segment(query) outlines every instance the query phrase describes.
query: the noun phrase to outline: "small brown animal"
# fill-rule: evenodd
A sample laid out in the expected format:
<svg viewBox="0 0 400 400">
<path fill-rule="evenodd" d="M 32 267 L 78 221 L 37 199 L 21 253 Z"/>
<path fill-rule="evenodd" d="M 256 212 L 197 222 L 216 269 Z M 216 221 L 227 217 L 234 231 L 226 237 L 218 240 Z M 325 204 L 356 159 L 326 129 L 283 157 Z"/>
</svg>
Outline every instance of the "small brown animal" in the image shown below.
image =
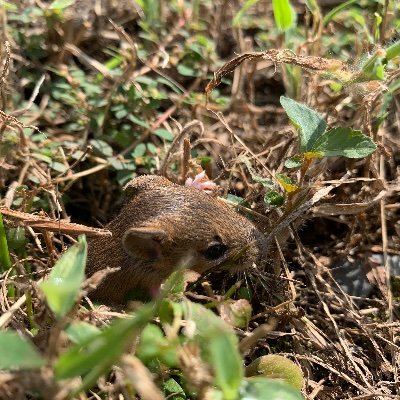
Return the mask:
<svg viewBox="0 0 400 400">
<path fill-rule="evenodd" d="M 109 274 L 89 296 L 106 302 L 123 303 L 129 291 L 138 287 L 154 293 L 164 280 L 183 262 L 191 269 L 199 273 L 214 269 L 221 269 L 235 271 L 255 264 L 259 266 L 264 261 L 266 250 L 266 241 L 264 235 L 244 217 L 236 213 L 222 201 L 196 189 L 175 184 L 165 178 L 157 176 L 141 176 L 130 181 L 125 188 L 130 198 L 116 218 L 109 223 L 107 227 L 112 233 L 112 237 L 99 237 L 89 241 L 87 266 L 86 271 L 88 276 L 107 267 L 119 267 L 120 270 Z"/>
</svg>

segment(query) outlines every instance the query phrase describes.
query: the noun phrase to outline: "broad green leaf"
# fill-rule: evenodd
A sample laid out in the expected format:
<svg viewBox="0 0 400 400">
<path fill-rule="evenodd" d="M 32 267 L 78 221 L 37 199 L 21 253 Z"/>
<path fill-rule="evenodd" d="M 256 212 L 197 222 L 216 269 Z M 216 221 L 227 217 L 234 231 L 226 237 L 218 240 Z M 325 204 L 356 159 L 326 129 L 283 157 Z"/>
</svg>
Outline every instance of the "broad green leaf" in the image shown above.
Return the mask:
<svg viewBox="0 0 400 400">
<path fill-rule="evenodd" d="M 272 2 L 273 6 L 274 18 L 277 26 L 281 31 L 285 31 L 293 25 L 295 15 L 289 0 L 273 0 Z"/>
<path fill-rule="evenodd" d="M 318 139 L 326 130 L 326 123 L 322 117 L 318 113 L 304 105 L 284 96 L 280 96 L 280 102 L 281 104 L 294 126 L 299 129 L 300 143 L 300 149 L 303 153 L 310 150 Z"/>
<path fill-rule="evenodd" d="M 128 344 L 145 326 L 155 314 L 158 306 L 153 303 L 145 304 L 132 318 L 121 319 L 117 320 L 99 334 L 93 337 L 88 337 L 87 339 L 72 347 L 59 357 L 55 365 L 55 375 L 58 380 L 66 379 L 82 375 L 83 377 L 82 385 L 77 391 L 88 388 L 95 383 L 99 376 L 107 372 L 115 362 L 116 363 Z"/>
<path fill-rule="evenodd" d="M 129 120 L 142 127 L 147 129 L 151 127 L 150 126 L 146 121 L 131 114 L 129 114 L 128 117 Z"/>
<path fill-rule="evenodd" d="M 232 400 L 236 399 L 243 375 L 243 367 L 241 358 L 238 349 L 238 340 L 233 330 L 211 311 L 200 305 L 186 301 L 182 303 L 185 317 L 188 325 L 187 335 L 193 337 L 200 346 L 204 358 L 214 370 L 215 382 L 216 386 L 220 388 L 224 394 L 224 400 Z"/>
<path fill-rule="evenodd" d="M 270 191 L 266 193 L 264 197 L 264 202 L 269 205 L 277 207 L 282 206 L 284 203 L 284 197 L 279 193 L 275 191 Z"/>
<path fill-rule="evenodd" d="M 133 158 L 140 157 L 144 156 L 146 152 L 146 145 L 143 143 L 141 143 L 137 145 L 134 150 L 131 154 Z"/>
<path fill-rule="evenodd" d="M 238 400 L 259 400 L 263 399 L 267 400 L 304 400 L 304 399 L 300 392 L 296 390 L 286 383 L 279 380 L 271 379 L 260 377 L 256 377 L 254 378 L 248 378 L 243 381 L 240 391 L 240 394 Z"/>
<path fill-rule="evenodd" d="M 115 170 L 125 170 L 126 168 L 126 164 L 122 162 L 119 158 L 115 157 L 108 157 L 107 160 L 110 164 Z"/>
<path fill-rule="evenodd" d="M 63 173 L 68 169 L 68 167 L 62 163 L 56 161 L 52 161 L 50 164 L 50 168 L 58 172 Z"/>
<path fill-rule="evenodd" d="M 65 330 L 65 332 L 70 340 L 74 343 L 80 343 L 101 333 L 100 329 L 93 325 L 83 321 L 79 322 L 76 322 L 69 325 Z"/>
<path fill-rule="evenodd" d="M 26 339 L 11 331 L 2 331 L 0 334 L 0 370 L 11 370 L 32 369 L 39 368 L 45 364 L 45 361 L 31 343 Z"/>
<path fill-rule="evenodd" d="M 175 379 L 171 378 L 170 378 L 163 382 L 163 390 L 167 399 L 172 400 L 183 400 L 187 399 L 187 398 L 186 394 L 183 389 Z"/>
<path fill-rule="evenodd" d="M 163 139 L 167 141 L 172 141 L 174 138 L 174 134 L 168 130 L 167 129 L 159 128 L 154 131 L 154 134 Z"/>
<path fill-rule="evenodd" d="M 192 77 L 196 77 L 200 74 L 193 68 L 183 64 L 179 64 L 177 67 L 177 69 L 180 75 L 185 76 Z"/>
<path fill-rule="evenodd" d="M 180 345 L 178 336 L 174 340 L 166 338 L 161 329 L 157 326 L 153 324 L 148 324 L 144 329 L 141 335 L 139 344 L 137 348 L 136 354 L 139 359 L 145 363 L 149 363 L 155 360 L 158 360 L 169 367 L 176 367 L 178 364 L 177 353 L 177 349 Z"/>
<path fill-rule="evenodd" d="M 102 155 L 108 157 L 112 157 L 113 155 L 113 150 L 111 146 L 109 144 L 102 140 L 98 139 L 92 139 L 94 140 L 90 140 L 90 143 L 93 147 L 96 150 Z"/>
<path fill-rule="evenodd" d="M 182 87 L 177 86 L 171 79 L 171 81 L 163 77 L 158 77 L 157 80 L 160 84 L 163 84 L 168 87 L 176 93 L 179 94 L 180 94 L 184 91 L 180 88 Z"/>
<path fill-rule="evenodd" d="M 15 250 L 21 250 L 25 245 L 27 241 L 26 239 L 24 227 L 20 226 L 19 226 L 15 228 L 8 228 L 7 232 L 6 233 L 8 245 L 10 249 Z M 0 246 L 0 250 L 2 248 L 1 244 Z M 0 258 L 0 264 L 1 262 L 1 256 Z M 1 227 L 0 230 L 1 232 Z"/>
<path fill-rule="evenodd" d="M 231 335 L 224 335 L 220 334 L 210 338 L 209 345 L 207 351 L 209 354 L 209 360 L 215 372 L 215 384 L 223 391 L 225 400 L 236 400 L 242 376 L 242 361 L 239 353 L 237 349 L 237 345 Z"/>
<path fill-rule="evenodd" d="M 77 243 L 65 252 L 62 255 L 50 273 L 48 279 L 40 284 L 42 290 L 51 309 L 59 319 L 69 312 L 77 299 L 81 285 L 84 280 L 84 275 L 87 253 L 87 244 L 84 236 L 80 236 Z"/>
<path fill-rule="evenodd" d="M 227 196 L 227 200 L 230 204 L 234 205 L 238 205 L 250 208 L 251 204 L 241 197 L 232 194 L 228 194 Z"/>
<path fill-rule="evenodd" d="M 362 158 L 367 156 L 376 150 L 376 145 L 371 138 L 365 135 L 361 131 L 353 130 L 350 128 L 333 128 L 325 133 L 313 146 L 311 150 L 313 152 L 319 153 L 324 156 L 344 156 L 350 158 Z"/>
</svg>

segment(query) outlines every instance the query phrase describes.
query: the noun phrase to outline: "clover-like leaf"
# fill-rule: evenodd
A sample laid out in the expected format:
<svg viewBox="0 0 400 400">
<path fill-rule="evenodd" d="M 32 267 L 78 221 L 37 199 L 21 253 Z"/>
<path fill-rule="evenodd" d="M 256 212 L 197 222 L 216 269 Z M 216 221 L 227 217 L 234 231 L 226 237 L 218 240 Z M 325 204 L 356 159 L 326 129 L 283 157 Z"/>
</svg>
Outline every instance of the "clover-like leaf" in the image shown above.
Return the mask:
<svg viewBox="0 0 400 400">
<path fill-rule="evenodd" d="M 376 145 L 371 138 L 365 135 L 360 131 L 349 128 L 333 128 L 320 137 L 312 147 L 311 152 L 318 153 L 324 156 L 332 157 L 333 156 L 344 156 L 350 158 L 362 158 L 368 156 L 376 149 Z"/>
<path fill-rule="evenodd" d="M 295 128 L 299 129 L 300 143 L 300 150 L 304 153 L 312 149 L 315 143 L 326 130 L 326 122 L 317 112 L 304 105 L 284 96 L 280 96 L 280 102 L 281 104 Z"/>
</svg>

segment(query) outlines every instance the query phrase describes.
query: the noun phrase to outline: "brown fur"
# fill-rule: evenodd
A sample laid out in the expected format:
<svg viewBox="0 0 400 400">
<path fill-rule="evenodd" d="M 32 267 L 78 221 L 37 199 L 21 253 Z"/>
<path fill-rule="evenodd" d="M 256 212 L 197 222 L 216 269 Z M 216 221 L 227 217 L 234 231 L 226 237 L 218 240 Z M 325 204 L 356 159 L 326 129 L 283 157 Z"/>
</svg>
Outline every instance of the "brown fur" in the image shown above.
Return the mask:
<svg viewBox="0 0 400 400">
<path fill-rule="evenodd" d="M 183 262 L 193 270 L 200 273 L 215 268 L 238 270 L 255 264 L 260 264 L 266 249 L 264 236 L 246 219 L 233 211 L 224 202 L 196 189 L 177 185 L 164 178 L 156 176 L 142 176 L 131 181 L 125 188 L 131 198 L 124 206 L 119 215 L 106 226 L 112 233 L 112 237 L 99 237 L 89 241 L 87 271 L 88 276 L 107 267 L 120 267 L 119 271 L 112 273 L 91 293 L 91 297 L 104 301 L 123 303 L 130 289 L 141 288 L 151 291 L 156 288 Z M 207 249 L 216 245 L 222 245 L 227 251 L 220 257 L 211 259 Z"/>
</svg>

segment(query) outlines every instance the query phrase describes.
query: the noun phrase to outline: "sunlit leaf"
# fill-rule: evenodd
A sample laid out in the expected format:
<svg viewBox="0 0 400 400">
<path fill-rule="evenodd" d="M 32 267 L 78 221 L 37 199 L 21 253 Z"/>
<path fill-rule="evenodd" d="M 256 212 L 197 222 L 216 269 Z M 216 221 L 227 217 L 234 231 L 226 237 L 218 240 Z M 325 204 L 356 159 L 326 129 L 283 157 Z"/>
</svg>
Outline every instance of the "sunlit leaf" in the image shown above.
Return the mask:
<svg viewBox="0 0 400 400">
<path fill-rule="evenodd" d="M 69 325 L 65 330 L 65 332 L 70 340 L 74 343 L 80 343 L 101 333 L 100 329 L 93 325 L 83 321 L 75 322 Z"/>
<path fill-rule="evenodd" d="M 279 380 L 257 377 L 254 378 L 247 378 L 242 384 L 238 400 L 276 400 L 304 400 L 304 399 L 300 392 L 296 390 L 286 383 Z"/>
<path fill-rule="evenodd" d="M 272 0 L 274 16 L 275 20 L 277 26 L 280 30 L 285 31 L 292 26 L 294 22 L 295 16 L 294 12 L 289 0 Z"/>
<path fill-rule="evenodd" d="M 315 111 L 304 105 L 284 96 L 281 96 L 280 101 L 282 106 L 285 110 L 289 118 L 295 127 L 299 129 L 300 143 L 300 150 L 303 152 L 310 151 L 316 141 L 326 130 L 326 123 L 322 117 Z"/>
<path fill-rule="evenodd" d="M 213 368 L 215 377 L 215 384 L 223 391 L 225 400 L 232 400 L 236 399 L 243 375 L 243 369 L 242 360 L 238 350 L 238 343 L 237 338 L 233 330 L 212 312 L 201 305 L 186 301 L 182 303 L 185 317 L 189 328 L 187 330 L 188 334 L 193 337 L 200 346 L 205 359 Z"/>
<path fill-rule="evenodd" d="M 288 176 L 284 174 L 276 174 L 276 178 L 282 186 L 287 193 L 292 193 L 298 190 L 300 188 L 295 184 L 294 184 Z"/>
<path fill-rule="evenodd" d="M 63 253 L 50 273 L 48 279 L 41 283 L 40 286 L 51 309 L 58 318 L 65 316 L 71 309 L 77 299 L 81 285 L 84 280 L 84 275 L 87 253 L 87 244 L 84 236 L 79 236 L 78 243 Z"/>
<path fill-rule="evenodd" d="M 0 370 L 10 370 L 33 369 L 38 368 L 44 365 L 45 361 L 31 343 L 26 339 L 11 331 L 2 331 L 0 334 Z"/>
<path fill-rule="evenodd" d="M 376 150 L 376 145 L 371 138 L 365 135 L 361 131 L 353 130 L 350 128 L 333 128 L 325 133 L 313 146 L 312 151 L 313 152 L 319 153 L 324 156 L 344 156 L 350 158 L 362 158 L 367 156 Z"/>
<path fill-rule="evenodd" d="M 99 376 L 107 372 L 115 362 L 116 363 L 130 341 L 140 332 L 153 316 L 156 312 L 157 308 L 152 302 L 141 307 L 133 317 L 124 319 L 119 319 L 106 328 L 99 334 L 93 337 L 89 337 L 85 340 L 73 346 L 59 357 L 55 365 L 55 373 L 58 380 L 66 379 L 78 376 L 83 376 L 82 384 L 80 389 L 88 388 L 95 383 Z"/>
</svg>

